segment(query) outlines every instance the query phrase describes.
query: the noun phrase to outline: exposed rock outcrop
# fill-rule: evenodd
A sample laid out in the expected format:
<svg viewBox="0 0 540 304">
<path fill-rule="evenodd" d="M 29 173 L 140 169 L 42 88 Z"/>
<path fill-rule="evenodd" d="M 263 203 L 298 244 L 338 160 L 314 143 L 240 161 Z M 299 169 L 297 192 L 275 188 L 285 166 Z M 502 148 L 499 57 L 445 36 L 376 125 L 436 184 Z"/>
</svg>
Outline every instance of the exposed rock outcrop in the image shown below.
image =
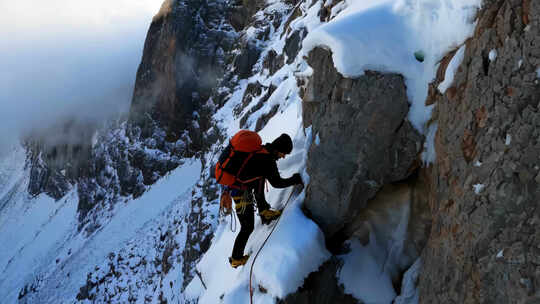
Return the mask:
<svg viewBox="0 0 540 304">
<path fill-rule="evenodd" d="M 393 74 L 383 74 L 367 71 L 365 75 L 355 79 L 344 78 L 336 71 L 329 52 L 318 47 L 310 53 L 308 62 L 313 68 L 314 72 L 307 86 L 304 97 L 303 118 L 305 127 L 312 126 L 312 131 L 321 143 L 312 145 L 307 166 L 310 179 L 305 202 L 305 208 L 313 219 L 317 222 L 328 237 L 333 235 L 358 214 L 385 184 L 406 179 L 414 170 L 423 139 L 407 120 L 408 106 L 406 91 L 402 76 Z"/>
<path fill-rule="evenodd" d="M 146 138 L 152 136 L 154 124 L 165 131 L 167 140 L 172 142 L 182 139 L 190 143 L 187 153 L 192 154 L 207 147 L 203 133 L 211 127 L 210 116 L 212 110 L 205 107 L 206 102 L 213 92 L 226 70 L 226 66 L 233 60 L 230 53 L 235 42 L 236 34 L 226 20 L 230 11 L 227 1 L 186 0 L 173 1 L 155 17 L 148 32 L 141 62 L 137 74 L 130 116 L 130 122 L 141 129 L 141 137 Z M 243 69 L 248 69 L 244 66 L 252 61 L 252 51 L 248 48 L 247 54 L 234 62 Z"/>
<path fill-rule="evenodd" d="M 420 303 L 538 303 L 540 299 L 540 212 L 538 206 L 540 199 L 540 89 L 537 72 L 540 62 L 540 2 L 524 0 L 500 1 L 486 0 L 478 16 L 477 27 L 473 37 L 466 42 L 465 57 L 455 76 L 453 85 L 444 94 L 435 98 L 436 107 L 433 114 L 439 123 L 435 141 L 437 157 L 431 171 L 431 190 L 430 204 L 433 216 L 433 225 L 427 246 L 422 256 L 424 265 L 419 281 Z"/>
<path fill-rule="evenodd" d="M 304 281 L 304 285 L 296 292 L 277 302 L 277 303 L 282 304 L 292 303 L 297 304 L 309 304 L 313 303 L 328 304 L 338 303 L 343 304 L 355 304 L 360 302 L 350 295 L 345 294 L 342 286 L 339 286 L 336 278 L 336 274 L 341 266 L 340 260 L 336 258 L 332 258 L 321 266 L 318 271 L 311 273 Z"/>
<path fill-rule="evenodd" d="M 30 171 L 30 180 L 28 188 L 28 193 L 34 196 L 44 193 L 57 200 L 63 197 L 73 186 L 76 181 L 85 171 L 91 159 L 92 147 L 92 138 L 97 129 L 96 125 L 91 122 L 69 120 L 49 127 L 34 131 L 26 137 L 25 143 Z"/>
<path fill-rule="evenodd" d="M 308 80 L 303 93 L 303 121 L 305 127 L 310 127 L 315 138 L 308 155 L 307 168 L 310 179 L 304 203 L 305 213 L 319 224 L 326 236 L 327 247 L 334 253 L 346 253 L 349 249 L 345 241 L 357 241 L 366 246 L 373 238 L 385 243 L 389 243 L 398 229 L 404 242 L 398 242 L 386 252 L 387 268 L 398 292 L 403 274 L 417 259 L 425 245 L 431 222 L 426 196 L 425 176 L 418 176 L 418 154 L 422 147 L 423 138 L 406 119 L 409 107 L 403 77 L 395 74 L 384 74 L 368 71 L 363 76 L 353 79 L 345 78 L 335 69 L 330 52 L 321 48 L 315 48 L 309 55 L 308 61 L 314 72 Z M 346 293 L 336 278 L 342 269 L 342 256 L 335 256 L 316 272 L 310 275 L 299 290 L 284 299 L 284 303 L 335 303 L 337 299 L 344 303 L 356 303 L 360 302 Z"/>
</svg>

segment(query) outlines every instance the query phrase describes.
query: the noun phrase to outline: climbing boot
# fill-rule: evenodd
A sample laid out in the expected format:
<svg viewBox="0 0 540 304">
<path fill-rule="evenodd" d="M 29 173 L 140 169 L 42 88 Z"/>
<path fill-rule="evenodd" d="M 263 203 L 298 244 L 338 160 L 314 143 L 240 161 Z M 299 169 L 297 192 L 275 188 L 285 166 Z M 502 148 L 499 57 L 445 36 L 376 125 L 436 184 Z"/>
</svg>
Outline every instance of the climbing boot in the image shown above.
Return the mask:
<svg viewBox="0 0 540 304">
<path fill-rule="evenodd" d="M 263 224 L 268 224 L 272 222 L 273 220 L 278 219 L 282 212 L 281 210 L 275 210 L 267 209 L 260 212 L 261 220 Z"/>
<path fill-rule="evenodd" d="M 243 257 L 239 259 L 235 259 L 231 257 L 229 257 L 229 261 L 230 265 L 234 268 L 236 268 L 243 265 L 248 261 L 249 257 L 249 255 L 244 255 Z"/>
</svg>

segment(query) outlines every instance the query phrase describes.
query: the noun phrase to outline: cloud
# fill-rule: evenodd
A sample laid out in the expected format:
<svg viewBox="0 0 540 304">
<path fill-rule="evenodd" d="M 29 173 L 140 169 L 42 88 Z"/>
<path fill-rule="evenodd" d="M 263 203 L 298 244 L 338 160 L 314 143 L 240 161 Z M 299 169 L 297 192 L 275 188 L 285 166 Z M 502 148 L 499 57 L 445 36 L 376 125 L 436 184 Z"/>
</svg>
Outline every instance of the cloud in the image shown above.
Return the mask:
<svg viewBox="0 0 540 304">
<path fill-rule="evenodd" d="M 52 0 L 43 2 L 29 1 L 4 1 L 0 2 L 2 36 L 0 47 L 0 151 L 10 144 L 17 141 L 21 135 L 36 129 L 42 129 L 67 117 L 82 120 L 100 121 L 128 109 L 130 102 L 137 67 L 140 62 L 145 36 L 153 15 L 159 11 L 162 0 L 122 0 L 108 1 L 102 0 L 90 1 Z"/>
</svg>

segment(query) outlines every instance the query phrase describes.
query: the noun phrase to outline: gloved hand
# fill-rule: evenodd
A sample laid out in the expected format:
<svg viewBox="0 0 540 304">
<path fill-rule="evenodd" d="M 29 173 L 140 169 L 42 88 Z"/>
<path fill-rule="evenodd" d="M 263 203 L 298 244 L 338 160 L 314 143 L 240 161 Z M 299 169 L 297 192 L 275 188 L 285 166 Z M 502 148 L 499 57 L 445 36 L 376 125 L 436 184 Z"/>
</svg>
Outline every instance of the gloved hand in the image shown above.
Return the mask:
<svg viewBox="0 0 540 304">
<path fill-rule="evenodd" d="M 302 180 L 301 175 L 299 173 L 295 173 L 292 177 L 292 179 L 295 184 L 299 184 L 304 185 L 303 181 Z"/>
</svg>

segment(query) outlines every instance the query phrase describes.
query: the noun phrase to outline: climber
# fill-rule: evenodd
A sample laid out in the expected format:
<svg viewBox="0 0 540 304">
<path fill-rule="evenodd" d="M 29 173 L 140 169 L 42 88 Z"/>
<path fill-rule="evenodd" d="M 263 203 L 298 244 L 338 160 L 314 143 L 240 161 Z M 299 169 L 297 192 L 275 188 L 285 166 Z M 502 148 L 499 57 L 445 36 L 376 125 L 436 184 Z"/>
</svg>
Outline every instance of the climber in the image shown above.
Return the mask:
<svg viewBox="0 0 540 304">
<path fill-rule="evenodd" d="M 283 188 L 298 184 L 303 184 L 302 179 L 299 173 L 294 174 L 291 178 L 284 179 L 280 176 L 276 162 L 291 152 L 293 147 L 291 138 L 287 134 L 283 134 L 272 142 L 262 145 L 259 153 L 253 153 L 247 160 L 238 174 L 237 180 L 250 181 L 239 188 L 230 188 L 230 193 L 235 203 L 235 210 L 241 226 L 240 231 L 235 240 L 232 255 L 228 260 L 233 268 L 243 265 L 247 262 L 249 255 L 244 255 L 244 249 L 250 235 L 254 228 L 254 201 L 256 204 L 263 224 L 268 224 L 279 217 L 281 214 L 281 210 L 272 210 L 266 200 L 264 194 L 265 180 L 268 180 L 273 187 L 278 188 Z M 244 132 L 253 134 L 255 132 L 247 131 L 239 131 Z"/>
</svg>

